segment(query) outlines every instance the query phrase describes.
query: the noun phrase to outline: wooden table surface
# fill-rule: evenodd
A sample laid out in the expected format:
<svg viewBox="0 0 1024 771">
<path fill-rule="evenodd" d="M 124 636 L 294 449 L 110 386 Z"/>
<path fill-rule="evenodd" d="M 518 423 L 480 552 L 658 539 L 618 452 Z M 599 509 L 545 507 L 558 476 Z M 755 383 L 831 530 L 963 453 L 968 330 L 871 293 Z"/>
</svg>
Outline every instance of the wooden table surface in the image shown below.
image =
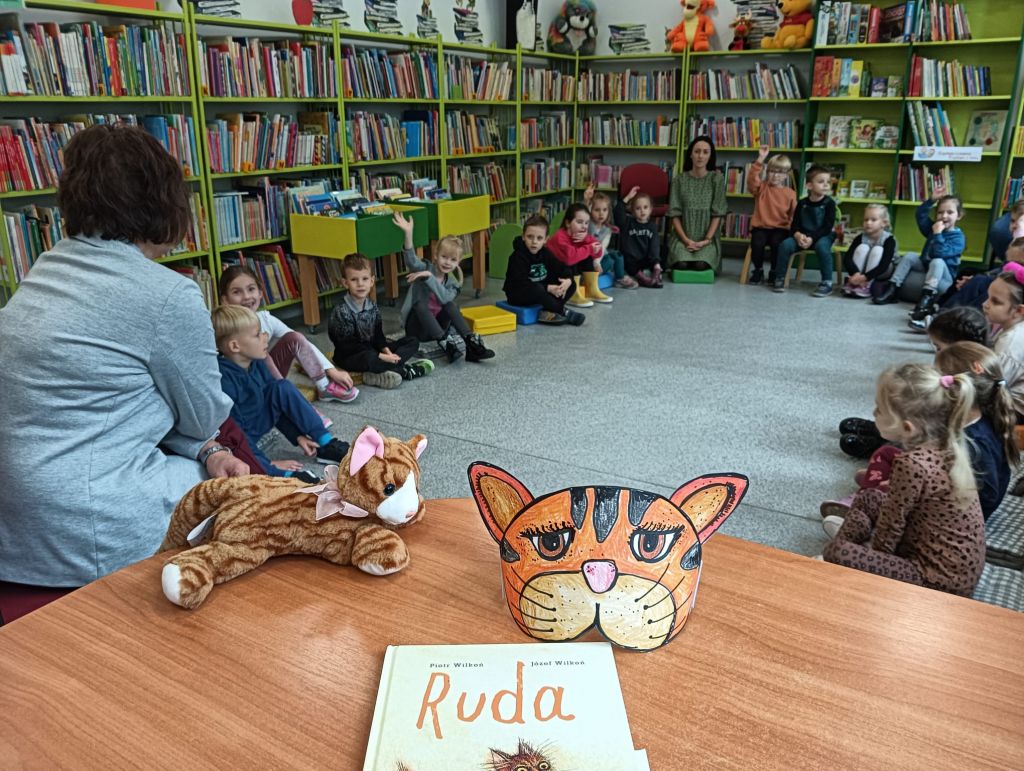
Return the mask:
<svg viewBox="0 0 1024 771">
<path fill-rule="evenodd" d="M 252 767 L 361 769 L 386 644 L 526 642 L 503 606 L 497 551 L 469 500 L 431 501 L 424 521 L 406 532 L 414 563 L 399 575 L 380 579 L 311 558 L 281 558 L 215 589 L 201 609 L 189 612 L 167 603 L 160 589 L 161 558 L 154 558 L 106 577 L 0 630 L 0 768 Z M 663 650 L 615 654 L 635 744 L 648 750 L 652 769 L 1024 768 L 1024 614 L 855 572 L 717 534 L 706 545 L 703 578 L 695 610 L 683 632 Z"/>
</svg>

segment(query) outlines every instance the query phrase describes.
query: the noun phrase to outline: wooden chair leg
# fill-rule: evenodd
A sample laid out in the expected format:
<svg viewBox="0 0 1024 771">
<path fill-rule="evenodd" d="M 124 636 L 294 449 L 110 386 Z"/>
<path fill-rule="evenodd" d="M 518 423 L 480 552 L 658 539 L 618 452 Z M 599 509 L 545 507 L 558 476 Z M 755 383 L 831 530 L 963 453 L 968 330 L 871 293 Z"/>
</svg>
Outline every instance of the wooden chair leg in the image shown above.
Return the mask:
<svg viewBox="0 0 1024 771">
<path fill-rule="evenodd" d="M 751 247 L 748 246 L 744 259 L 739 280 L 739 284 L 746 284 L 748 280 L 748 276 L 752 257 L 752 252 Z"/>
<path fill-rule="evenodd" d="M 806 252 L 800 252 L 798 266 L 797 270 L 796 279 L 797 284 L 802 283 L 803 274 L 806 266 Z"/>
<path fill-rule="evenodd" d="M 836 279 L 835 284 L 837 286 L 842 286 L 844 282 L 843 273 L 843 258 L 841 252 L 834 252 L 835 270 Z"/>
</svg>

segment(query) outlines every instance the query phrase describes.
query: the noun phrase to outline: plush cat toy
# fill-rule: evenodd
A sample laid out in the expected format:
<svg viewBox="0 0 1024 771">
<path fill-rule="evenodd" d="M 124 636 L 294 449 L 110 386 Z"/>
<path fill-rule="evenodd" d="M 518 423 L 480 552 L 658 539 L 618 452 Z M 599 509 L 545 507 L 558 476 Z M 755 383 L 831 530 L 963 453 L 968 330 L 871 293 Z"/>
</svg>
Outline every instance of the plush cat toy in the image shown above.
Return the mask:
<svg viewBox="0 0 1024 771">
<path fill-rule="evenodd" d="M 676 490 L 669 499 L 653 493 L 617 487 L 572 487 L 534 498 L 520 481 L 502 469 L 481 462 L 469 466 L 470 487 L 485 525 L 500 549 L 505 600 L 515 622 L 526 635 L 546 641 L 576 640 L 594 627 L 613 644 L 644 652 L 664 645 L 680 632 L 696 599 L 702 559 L 702 545 L 738 506 L 748 486 L 747 478 L 736 474 L 707 475 L 693 480 Z"/>
<path fill-rule="evenodd" d="M 372 575 L 385 575 L 402 570 L 410 563 L 409 552 L 396 529 L 420 520 L 425 508 L 419 493 L 420 470 L 418 460 L 428 440 L 420 434 L 405 442 L 382 435 L 369 425 L 362 430 L 338 467 L 328 467 L 326 484 L 311 487 L 300 481 L 284 477 L 250 476 L 212 479 L 199 484 L 186 494 L 175 509 L 160 552 L 193 544 L 205 537 L 206 542 L 173 556 L 162 568 L 163 593 L 173 603 L 192 610 L 200 606 L 214 586 L 248 572 L 271 557 L 292 554 L 315 555 L 339 565 L 353 565 Z"/>
<path fill-rule="evenodd" d="M 562 5 L 558 14 L 549 27 L 548 38 L 548 50 L 554 53 L 592 55 L 596 49 L 597 30 L 596 23 L 596 8 L 591 0 L 567 0 Z"/>
</svg>

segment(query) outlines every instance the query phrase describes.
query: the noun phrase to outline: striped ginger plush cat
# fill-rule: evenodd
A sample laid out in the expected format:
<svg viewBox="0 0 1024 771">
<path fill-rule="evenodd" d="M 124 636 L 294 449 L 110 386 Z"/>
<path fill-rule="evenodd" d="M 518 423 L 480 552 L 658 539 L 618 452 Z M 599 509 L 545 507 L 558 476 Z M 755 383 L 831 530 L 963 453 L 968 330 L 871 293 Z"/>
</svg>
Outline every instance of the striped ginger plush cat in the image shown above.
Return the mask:
<svg viewBox="0 0 1024 771">
<path fill-rule="evenodd" d="M 500 548 L 504 594 L 515 623 L 529 636 L 548 641 L 578 639 L 594 627 L 612 643 L 633 650 L 650 650 L 668 643 L 682 628 L 695 601 L 700 574 L 703 544 L 741 502 L 748 484 L 746 477 L 734 474 L 707 475 L 687 482 L 668 499 L 653 493 L 617 487 L 572 487 L 534 499 L 525 486 L 508 472 L 481 462 L 469 466 L 470 485 L 483 521 Z"/>
<path fill-rule="evenodd" d="M 369 425 L 362 430 L 343 459 L 335 477 L 328 473 L 328 483 L 313 487 L 291 478 L 252 476 L 212 479 L 199 484 L 186 494 L 175 509 L 160 551 L 186 546 L 197 525 L 208 525 L 209 541 L 173 556 L 163 567 L 162 588 L 169 601 L 191 610 L 200 606 L 214 586 L 250 571 L 271 557 L 290 554 L 316 555 L 341 566 L 351 564 L 368 573 L 381 576 L 403 570 L 411 560 L 406 546 L 395 529 L 416 522 L 424 515 L 423 498 L 418 494 L 420 474 L 418 460 L 428 441 L 420 434 L 406 442 L 383 436 Z"/>
</svg>

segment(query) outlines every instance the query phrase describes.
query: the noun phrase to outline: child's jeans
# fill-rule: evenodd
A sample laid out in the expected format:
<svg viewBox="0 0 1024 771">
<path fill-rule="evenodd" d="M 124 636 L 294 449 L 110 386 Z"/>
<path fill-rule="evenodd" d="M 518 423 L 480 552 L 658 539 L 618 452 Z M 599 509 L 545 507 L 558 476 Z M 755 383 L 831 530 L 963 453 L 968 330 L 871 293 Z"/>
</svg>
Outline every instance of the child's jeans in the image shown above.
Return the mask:
<svg viewBox="0 0 1024 771">
<path fill-rule="evenodd" d="M 250 443 L 253 452 L 268 474 L 279 477 L 285 473 L 273 466 L 269 459 L 258 447 L 258 440 L 273 427 L 277 427 L 292 445 L 297 445 L 298 436 L 306 436 L 316 441 L 325 434 L 322 419 L 291 381 L 284 379 L 271 381 L 265 392 L 265 406 L 258 424 L 250 426 L 242 426 Z"/>
<path fill-rule="evenodd" d="M 834 233 L 830 233 L 815 241 L 811 248 L 817 256 L 822 283 L 831 283 L 833 267 L 833 255 L 832 248 L 835 238 Z M 790 257 L 797 251 L 802 250 L 797 244 L 795 238 L 789 237 L 780 242 L 775 261 L 775 275 L 777 280 L 785 278 Z"/>
<path fill-rule="evenodd" d="M 938 294 L 945 292 L 954 282 L 954 277 L 946 263 L 940 259 L 931 259 L 925 267 L 918 253 L 907 252 L 897 266 L 891 280 L 896 286 L 901 286 L 911 271 L 926 272 L 926 277 L 924 283 L 924 288 Z"/>
<path fill-rule="evenodd" d="M 625 277 L 625 264 L 623 255 L 619 252 L 615 250 L 608 250 L 602 258 L 601 263 L 602 273 L 613 273 L 615 279 L 618 280 Z"/>
</svg>

